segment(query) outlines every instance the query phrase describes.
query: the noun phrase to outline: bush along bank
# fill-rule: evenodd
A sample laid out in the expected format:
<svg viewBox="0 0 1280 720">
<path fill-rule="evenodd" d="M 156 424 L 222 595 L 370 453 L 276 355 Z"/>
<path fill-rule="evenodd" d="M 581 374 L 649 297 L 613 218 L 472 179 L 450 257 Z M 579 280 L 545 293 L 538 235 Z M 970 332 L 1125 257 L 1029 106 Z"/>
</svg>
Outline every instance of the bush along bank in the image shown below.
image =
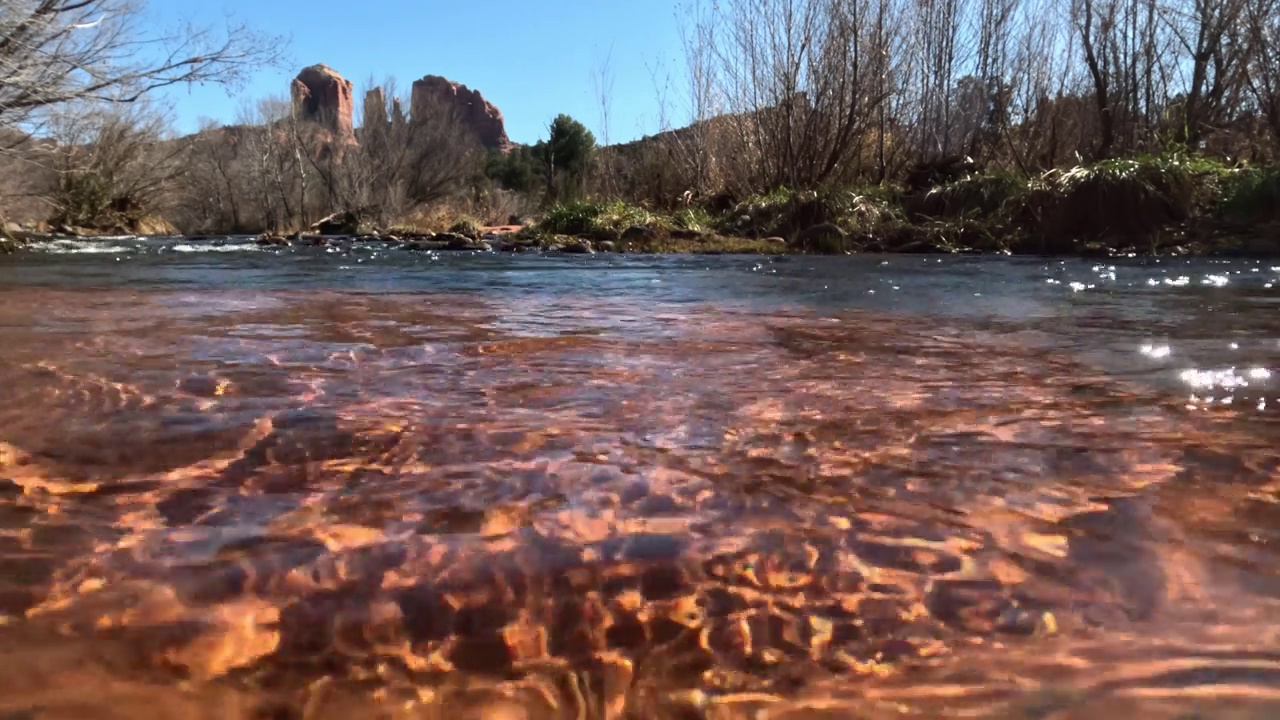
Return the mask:
<svg viewBox="0 0 1280 720">
<path fill-rule="evenodd" d="M 1280 168 L 1233 168 L 1192 157 L 1169 155 L 1113 160 L 1031 176 L 993 172 L 971 172 L 937 185 L 912 188 L 900 186 L 792 191 L 785 188 L 728 202 L 717 197 L 718 211 L 710 203 L 662 213 L 623 203 L 579 202 L 552 207 L 521 234 L 544 247 L 574 241 L 630 252 L 794 252 L 828 254 L 860 252 L 979 253 L 1071 255 L 1280 255 Z"/>
</svg>

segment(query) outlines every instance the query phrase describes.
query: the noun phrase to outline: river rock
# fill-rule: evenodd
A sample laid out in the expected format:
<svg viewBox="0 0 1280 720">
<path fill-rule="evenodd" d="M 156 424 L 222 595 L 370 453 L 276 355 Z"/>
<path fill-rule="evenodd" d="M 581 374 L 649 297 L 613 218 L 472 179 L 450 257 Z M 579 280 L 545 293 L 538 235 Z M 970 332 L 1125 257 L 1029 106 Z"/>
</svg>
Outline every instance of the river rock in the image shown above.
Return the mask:
<svg viewBox="0 0 1280 720">
<path fill-rule="evenodd" d="M 610 253 L 617 252 L 617 244 L 611 241 L 603 241 L 598 243 L 598 247 L 601 252 L 608 252 Z"/>
<path fill-rule="evenodd" d="M 797 238 L 797 245 L 806 250 L 828 251 L 843 247 L 847 240 L 847 234 L 839 227 L 831 223 L 822 223 L 811 227 L 801 232 Z"/>
<path fill-rule="evenodd" d="M 435 251 L 448 249 L 447 243 L 430 240 L 411 240 L 400 246 L 404 250 L 424 252 Z"/>
<path fill-rule="evenodd" d="M 650 240 L 656 239 L 658 234 L 653 228 L 641 225 L 634 225 L 626 229 L 621 236 L 622 241 L 627 242 Z"/>
<path fill-rule="evenodd" d="M 482 242 L 457 233 L 448 232 L 436 234 L 432 240 L 444 244 L 445 249 L 460 251 L 488 251 L 492 249 L 488 243 Z"/>
<path fill-rule="evenodd" d="M 257 238 L 256 243 L 260 246 L 289 246 L 290 244 L 289 240 L 284 237 L 276 235 L 263 235 Z"/>
<path fill-rule="evenodd" d="M 584 240 L 580 240 L 568 244 L 562 247 L 561 251 L 567 254 L 594 254 L 594 250 L 589 242 Z"/>
<path fill-rule="evenodd" d="M 310 228 L 321 235 L 330 236 L 348 236 L 357 234 L 359 227 L 359 218 L 354 212 L 344 211 L 330 215 L 316 223 Z"/>
</svg>

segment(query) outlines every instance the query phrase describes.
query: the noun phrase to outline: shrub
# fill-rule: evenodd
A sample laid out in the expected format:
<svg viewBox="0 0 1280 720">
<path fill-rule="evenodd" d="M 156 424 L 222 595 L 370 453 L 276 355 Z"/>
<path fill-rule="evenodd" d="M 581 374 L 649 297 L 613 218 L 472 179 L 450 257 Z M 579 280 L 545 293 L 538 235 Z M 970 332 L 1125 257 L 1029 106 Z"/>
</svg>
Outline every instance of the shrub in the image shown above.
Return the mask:
<svg viewBox="0 0 1280 720">
<path fill-rule="evenodd" d="M 670 221 L 641 207 L 621 202 L 602 203 L 583 201 L 558 204 L 549 210 L 538 225 L 543 232 L 566 235 L 580 235 L 617 234 L 632 226 L 640 225 L 661 230 L 668 230 L 673 226 Z"/>
<path fill-rule="evenodd" d="M 1178 156 L 1156 156 L 1135 159 L 1109 160 L 1089 166 L 1073 168 L 1057 175 L 1053 180 L 1061 197 L 1060 211 L 1055 219 L 1060 230 L 1081 238 L 1100 238 L 1106 236 L 1148 236 L 1171 223 L 1185 221 L 1191 217 L 1194 207 L 1195 191 L 1193 166 Z"/>
<path fill-rule="evenodd" d="M 737 205 L 725 219 L 726 230 L 732 232 L 753 232 L 759 235 L 773 235 L 791 238 L 809 228 L 825 224 L 835 225 L 848 232 L 862 231 L 898 217 L 899 213 L 891 200 L 892 192 L 885 188 L 876 187 L 859 191 L 847 190 L 793 191 L 786 188 L 779 188 L 765 194 L 752 196 Z"/>
<path fill-rule="evenodd" d="M 1222 219 L 1232 222 L 1246 223 L 1263 222 L 1280 219 L 1280 168 L 1232 170 L 1223 179 L 1215 214 Z"/>
<path fill-rule="evenodd" d="M 538 224 L 540 230 L 551 233 L 569 235 L 589 233 L 595 228 L 597 220 L 603 212 L 602 204 L 585 201 L 576 201 L 556 205 L 552 207 Z"/>
</svg>

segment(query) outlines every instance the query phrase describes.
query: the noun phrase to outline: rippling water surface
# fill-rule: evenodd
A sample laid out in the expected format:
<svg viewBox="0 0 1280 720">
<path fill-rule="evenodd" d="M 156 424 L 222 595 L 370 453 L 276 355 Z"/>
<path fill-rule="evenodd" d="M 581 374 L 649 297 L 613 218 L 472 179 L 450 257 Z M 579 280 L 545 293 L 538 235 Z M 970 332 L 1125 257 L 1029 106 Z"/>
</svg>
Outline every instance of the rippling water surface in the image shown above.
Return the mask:
<svg viewBox="0 0 1280 720">
<path fill-rule="evenodd" d="M 422 254 L 376 246 L 262 250 L 244 241 L 119 241 L 50 243 L 0 261 L 0 719 L 21 718 L 1268 718 L 1280 715 L 1280 380 L 1280 269 L 1265 261 L 1107 261 L 938 257 L 780 258 Z"/>
</svg>

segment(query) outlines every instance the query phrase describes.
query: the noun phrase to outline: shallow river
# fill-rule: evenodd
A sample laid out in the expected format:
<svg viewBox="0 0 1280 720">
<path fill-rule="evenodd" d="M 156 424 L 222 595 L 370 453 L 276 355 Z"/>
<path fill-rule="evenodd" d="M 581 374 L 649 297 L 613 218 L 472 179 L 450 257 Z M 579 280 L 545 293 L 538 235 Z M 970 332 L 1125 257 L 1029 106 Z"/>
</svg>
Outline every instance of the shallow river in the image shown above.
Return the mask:
<svg viewBox="0 0 1280 720">
<path fill-rule="evenodd" d="M 187 718 L 1270 718 L 1280 716 L 1280 378 L 1280 266 L 1257 260 L 1064 260 L 919 256 L 806 258 L 423 254 L 377 246 L 261 250 L 245 242 L 114 241 L 48 243 L 0 262 L 0 719 Z"/>
</svg>

